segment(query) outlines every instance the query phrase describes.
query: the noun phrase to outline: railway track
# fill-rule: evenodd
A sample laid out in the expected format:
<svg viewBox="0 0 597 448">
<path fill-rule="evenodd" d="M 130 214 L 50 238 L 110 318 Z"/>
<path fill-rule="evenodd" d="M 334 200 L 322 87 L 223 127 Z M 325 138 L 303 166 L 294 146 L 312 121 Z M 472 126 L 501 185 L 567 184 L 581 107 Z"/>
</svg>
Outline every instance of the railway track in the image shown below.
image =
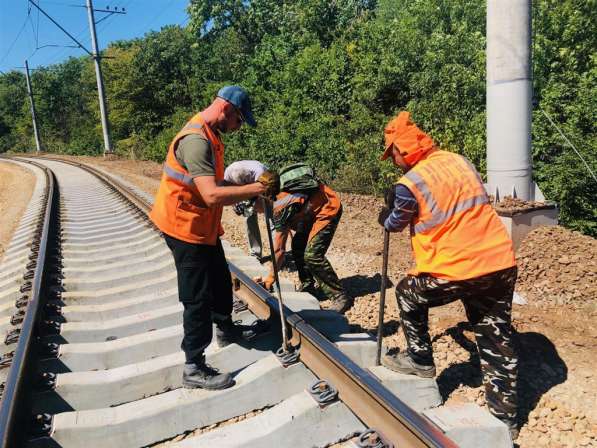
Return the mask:
<svg viewBox="0 0 597 448">
<path fill-rule="evenodd" d="M 150 206 L 147 198 L 102 171 L 71 162 L 37 158 L 12 162 L 28 165 L 38 179 L 33 198 L 0 265 L 1 329 L 5 339 L 2 349 L 0 379 L 5 383 L 0 411 L 0 429 L 3 446 L 122 447 L 156 446 L 170 440 L 169 446 L 189 447 L 240 446 L 348 446 L 451 447 L 456 445 L 436 426 L 391 391 L 393 379 L 373 365 L 375 342 L 369 335 L 351 334 L 344 316 L 322 309 L 310 294 L 295 292 L 291 284 L 282 282 L 291 344 L 297 348 L 298 359 L 279 358 L 275 353 L 280 345 L 278 301 L 250 278 L 267 270 L 240 250 L 223 243 L 233 277 L 236 319 L 248 324 L 260 319 L 270 320 L 272 331 L 249 344 L 207 348 L 208 359 L 215 367 L 235 373 L 235 387 L 220 391 L 188 390 L 180 387 L 184 356 L 180 349 L 182 309 L 177 298 L 176 271 L 166 244 L 146 216 Z M 437 404 L 430 393 L 427 407 Z"/>
</svg>

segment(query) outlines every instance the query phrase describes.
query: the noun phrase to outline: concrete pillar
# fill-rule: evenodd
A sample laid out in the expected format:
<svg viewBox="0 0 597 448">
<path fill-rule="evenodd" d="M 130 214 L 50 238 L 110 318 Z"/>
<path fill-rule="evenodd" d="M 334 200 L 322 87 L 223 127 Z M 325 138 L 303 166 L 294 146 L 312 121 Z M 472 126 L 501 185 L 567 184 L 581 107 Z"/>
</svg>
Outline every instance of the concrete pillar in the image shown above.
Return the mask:
<svg viewBox="0 0 597 448">
<path fill-rule="evenodd" d="M 487 7 L 487 170 L 488 192 L 494 195 L 497 187 L 500 197 L 514 194 L 519 198 L 525 200 L 533 200 L 535 195 L 532 179 L 531 145 L 532 79 L 531 66 L 531 0 L 487 0 Z"/>
</svg>

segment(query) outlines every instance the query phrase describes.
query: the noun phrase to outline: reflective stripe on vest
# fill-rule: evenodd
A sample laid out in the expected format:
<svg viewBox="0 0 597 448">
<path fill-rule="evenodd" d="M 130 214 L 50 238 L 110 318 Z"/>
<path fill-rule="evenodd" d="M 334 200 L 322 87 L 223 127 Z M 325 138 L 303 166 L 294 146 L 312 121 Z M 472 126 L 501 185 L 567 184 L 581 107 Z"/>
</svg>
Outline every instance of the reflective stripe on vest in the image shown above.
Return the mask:
<svg viewBox="0 0 597 448">
<path fill-rule="evenodd" d="M 194 123 L 190 123 L 186 125 L 185 125 L 183 129 L 183 130 L 192 129 L 202 129 L 203 125 L 201 124 Z"/>
<path fill-rule="evenodd" d="M 488 198 L 485 193 L 461 201 L 456 203 L 448 210 L 442 210 L 438 205 L 429 187 L 419 174 L 415 172 L 409 172 L 404 176 L 416 185 L 416 187 L 425 200 L 431 213 L 431 218 L 424 222 L 420 222 L 414 226 L 414 232 L 419 233 L 424 232 L 436 226 L 445 222 L 457 213 L 464 211 L 476 206 L 488 203 Z M 478 179 L 478 174 L 474 171 L 477 176 Z"/>
<path fill-rule="evenodd" d="M 278 200 L 274 202 L 274 208 L 275 210 L 283 208 L 287 206 L 291 203 L 300 201 L 301 199 L 306 200 L 308 199 L 308 196 L 304 194 L 300 193 L 289 193 L 289 194 Z"/>
<path fill-rule="evenodd" d="M 165 175 L 179 182 L 189 186 L 194 186 L 193 177 L 187 175 L 174 169 L 166 164 L 163 164 L 163 171 Z"/>
</svg>

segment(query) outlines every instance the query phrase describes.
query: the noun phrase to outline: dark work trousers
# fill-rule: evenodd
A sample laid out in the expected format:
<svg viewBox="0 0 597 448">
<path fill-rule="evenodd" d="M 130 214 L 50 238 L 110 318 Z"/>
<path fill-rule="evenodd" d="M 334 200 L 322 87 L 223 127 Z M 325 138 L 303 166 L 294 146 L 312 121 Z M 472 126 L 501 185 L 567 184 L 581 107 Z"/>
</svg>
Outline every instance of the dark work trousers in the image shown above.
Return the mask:
<svg viewBox="0 0 597 448">
<path fill-rule="evenodd" d="M 408 275 L 396 286 L 396 295 L 400 312 L 402 327 L 407 340 L 409 355 L 417 362 L 424 365 L 433 365 L 432 347 L 428 329 L 428 308 L 446 304 L 460 299 L 464 305 L 468 320 L 473 328 L 480 357 L 488 407 L 496 417 L 512 423 L 516 422 L 517 400 L 516 388 L 518 359 L 514 351 L 512 338 L 511 313 L 512 300 L 517 274 L 517 268 L 513 267 L 483 276 L 463 281 L 451 281 L 439 279 L 425 274 L 414 276 Z"/>
<path fill-rule="evenodd" d="M 325 255 L 331 243 L 342 214 L 341 206 L 338 213 L 332 218 L 328 224 L 324 227 L 308 242 L 308 236 L 311 226 L 305 227 L 303 231 L 298 228 L 292 240 L 292 253 L 301 283 L 303 287 L 310 286 L 315 286 L 315 280 L 328 299 L 333 299 L 343 295 L 344 293 L 341 283 L 331 264 Z"/>
<path fill-rule="evenodd" d="M 181 347 L 185 354 L 186 362 L 194 362 L 202 357 L 205 349 L 210 343 L 213 335 L 212 320 L 221 321 L 232 315 L 232 287 L 231 276 L 221 243 L 219 238 L 215 246 L 188 243 L 164 234 L 167 244 L 173 255 L 177 271 L 179 300 L 184 305 L 183 320 L 184 335 Z"/>
</svg>

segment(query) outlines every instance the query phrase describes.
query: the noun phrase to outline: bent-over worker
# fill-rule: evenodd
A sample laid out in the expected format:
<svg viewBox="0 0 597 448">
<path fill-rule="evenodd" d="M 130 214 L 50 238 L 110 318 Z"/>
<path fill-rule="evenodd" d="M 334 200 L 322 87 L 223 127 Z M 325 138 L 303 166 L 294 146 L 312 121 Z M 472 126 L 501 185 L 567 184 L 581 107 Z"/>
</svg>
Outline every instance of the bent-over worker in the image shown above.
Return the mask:
<svg viewBox="0 0 597 448">
<path fill-rule="evenodd" d="M 273 222 L 275 231 L 274 240 L 275 259 L 278 266 L 282 266 L 287 239 L 291 231 L 294 232 L 291 243 L 292 253 L 301 284 L 299 290 L 311 293 L 318 298 L 331 300 L 330 309 L 343 313 L 352 306 L 353 300 L 344 290 L 338 277 L 325 255 L 331 243 L 342 214 L 342 205 L 336 192 L 320 181 L 312 192 L 280 192 L 273 205 Z M 268 290 L 274 282 L 273 270 L 263 282 Z"/>
<path fill-rule="evenodd" d="M 245 222 L 249 254 L 261 261 L 262 255 L 262 242 L 261 235 L 258 223 L 258 213 L 265 206 L 263 198 L 259 198 L 255 197 L 235 204 L 233 208 L 236 214 L 245 218 Z M 244 185 L 255 182 L 268 168 L 260 162 L 255 160 L 242 160 L 231 163 L 225 170 L 224 179 L 228 185 Z"/>
</svg>

